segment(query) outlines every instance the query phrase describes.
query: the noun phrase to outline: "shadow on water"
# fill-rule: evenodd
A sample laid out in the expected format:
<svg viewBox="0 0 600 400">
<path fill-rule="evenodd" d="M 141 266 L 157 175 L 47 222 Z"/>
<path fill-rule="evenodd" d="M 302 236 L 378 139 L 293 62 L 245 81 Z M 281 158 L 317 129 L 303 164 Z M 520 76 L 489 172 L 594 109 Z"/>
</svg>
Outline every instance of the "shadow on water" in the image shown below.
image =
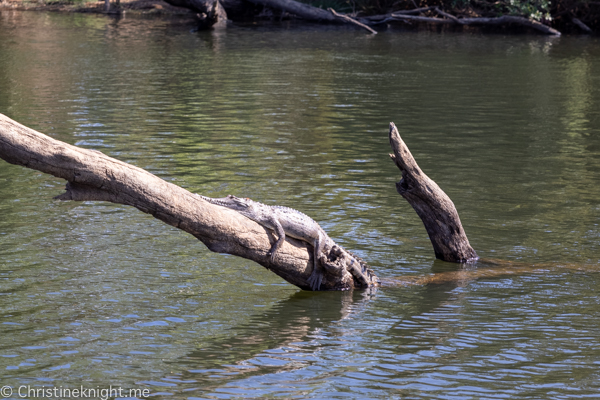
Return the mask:
<svg viewBox="0 0 600 400">
<path fill-rule="evenodd" d="M 183 376 L 188 379 L 206 378 L 210 372 L 211 380 L 218 380 L 221 385 L 224 379 L 232 378 L 239 379 L 241 374 L 248 376 L 292 368 L 307 361 L 311 353 L 319 347 L 319 343 L 311 344 L 318 332 L 346 319 L 359 316 L 375 294 L 376 290 L 357 292 L 324 292 L 316 293 L 303 291 L 297 292 L 285 300 L 280 302 L 266 312 L 255 316 L 246 324 L 233 327 L 225 339 L 208 343 L 198 343 L 198 349 L 188 354 L 182 362 L 190 369 Z M 278 364 L 276 360 L 278 355 L 288 353 L 288 348 L 298 355 L 297 363 L 282 362 Z M 303 352 L 305 357 L 299 356 Z"/>
<path fill-rule="evenodd" d="M 198 344 L 198 349 L 176 362 L 184 369 L 179 379 L 199 385 L 205 390 L 210 391 L 234 381 L 306 368 L 317 362 L 324 355 L 316 353 L 332 351 L 337 346 L 342 354 L 355 346 L 370 346 L 365 342 L 354 343 L 347 338 L 348 332 L 340 326 L 347 320 L 364 320 L 370 330 L 380 324 L 379 317 L 372 315 L 380 305 L 373 307 L 371 300 L 375 299 L 381 289 L 373 288 L 365 291 L 343 292 L 297 292 L 265 313 L 254 316 L 247 324 L 236 326 L 221 340 Z M 392 303 L 406 303 L 406 313 L 401 319 L 390 319 L 387 323 L 402 323 L 402 320 L 415 318 L 433 311 L 446 302 L 451 301 L 452 290 L 462 283 L 456 280 L 447 280 L 442 282 L 429 283 L 410 294 L 387 290 L 386 295 L 402 297 Z M 448 268 L 449 263 L 436 263 L 433 269 Z M 390 331 L 390 335 L 384 334 L 386 342 L 395 335 Z M 419 299 L 413 302 L 409 298 L 415 296 Z M 395 324 L 388 327 L 394 330 Z"/>
</svg>

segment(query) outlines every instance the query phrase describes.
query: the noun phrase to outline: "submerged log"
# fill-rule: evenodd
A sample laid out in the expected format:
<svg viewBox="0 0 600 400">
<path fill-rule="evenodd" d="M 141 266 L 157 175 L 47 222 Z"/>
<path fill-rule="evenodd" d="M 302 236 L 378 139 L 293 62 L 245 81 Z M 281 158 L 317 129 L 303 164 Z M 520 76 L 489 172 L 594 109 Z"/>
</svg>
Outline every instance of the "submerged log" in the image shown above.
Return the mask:
<svg viewBox="0 0 600 400">
<path fill-rule="evenodd" d="M 454 204 L 441 188 L 421 170 L 405 143 L 401 138 L 395 125 L 390 122 L 389 136 L 390 144 L 394 153 L 389 155 L 402 173 L 402 180 L 396 184 L 397 192 L 405 198 L 415 210 L 423 222 L 433 246 L 436 258 L 445 261 L 462 263 L 477 260 L 478 256 L 470 245 L 461 223 L 459 216 Z"/>
</svg>

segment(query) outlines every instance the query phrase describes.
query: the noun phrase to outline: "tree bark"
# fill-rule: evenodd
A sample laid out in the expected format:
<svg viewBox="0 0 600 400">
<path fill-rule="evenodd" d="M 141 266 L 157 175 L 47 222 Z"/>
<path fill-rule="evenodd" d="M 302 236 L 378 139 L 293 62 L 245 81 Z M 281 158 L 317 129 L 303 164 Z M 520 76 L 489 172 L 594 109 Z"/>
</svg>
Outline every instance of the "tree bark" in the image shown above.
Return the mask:
<svg viewBox="0 0 600 400">
<path fill-rule="evenodd" d="M 232 210 L 208 203 L 189 191 L 165 181 L 142 169 L 115 159 L 94 150 L 83 149 L 51 138 L 24 126 L 0 114 L 0 158 L 10 163 L 40 171 L 67 180 L 66 192 L 56 197 L 60 200 L 87 201 L 105 201 L 132 206 L 168 224 L 190 233 L 206 245 L 211 251 L 235 255 L 252 260 L 272 271 L 290 283 L 304 289 L 310 289 L 308 281 L 313 269 L 312 247 L 306 243 L 287 236 L 285 241 L 272 262 L 268 253 L 276 239 L 275 235 L 268 229 Z M 369 269 L 362 281 L 352 271 L 359 259 L 338 246 L 328 246 L 319 260 L 326 272 L 321 290 L 344 290 L 377 285 L 377 278 Z"/>
<path fill-rule="evenodd" d="M 455 207 L 453 203 L 443 190 L 420 169 L 408 148 L 401 138 L 395 125 L 390 122 L 389 138 L 394 154 L 390 154 L 390 156 L 402 173 L 402 180 L 396 184 L 397 192 L 404 197 L 415 210 L 423 222 L 433 246 L 436 258 L 446 261 L 463 263 L 477 260 L 478 256 L 470 245 Z"/>
<path fill-rule="evenodd" d="M 305 242 L 288 236 L 272 261 L 269 252 L 276 239 L 272 231 L 235 211 L 206 202 L 197 195 L 161 179 L 142 169 L 107 156 L 98 151 L 79 148 L 51 138 L 24 126 L 0 114 L 0 158 L 10 163 L 37 170 L 67 180 L 66 191 L 55 198 L 61 200 L 84 201 L 105 201 L 132 206 L 168 224 L 192 234 L 208 247 L 211 251 L 235 255 L 257 262 L 292 284 L 307 290 L 311 287 L 308 281 L 313 269 L 313 248 Z M 403 179 L 396 185 L 398 191 L 413 207 L 423 221 L 435 250 L 436 257 L 445 261 L 464 262 L 477 260 L 477 254 L 470 246 L 453 203 L 438 186 L 421 171 L 392 122 L 390 126 L 390 142 L 394 152 L 391 156 L 402 172 Z M 318 257 L 320 264 L 326 272 L 321 290 L 343 290 L 376 286 L 379 282 L 377 277 L 362 261 L 330 240 Z"/>
</svg>

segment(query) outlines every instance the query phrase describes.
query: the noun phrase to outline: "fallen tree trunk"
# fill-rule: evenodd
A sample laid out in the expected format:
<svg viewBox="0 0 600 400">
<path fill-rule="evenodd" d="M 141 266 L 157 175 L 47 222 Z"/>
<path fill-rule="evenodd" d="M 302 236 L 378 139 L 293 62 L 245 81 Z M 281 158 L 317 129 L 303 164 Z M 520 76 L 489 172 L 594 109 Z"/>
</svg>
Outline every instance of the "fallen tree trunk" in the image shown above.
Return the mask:
<svg viewBox="0 0 600 400">
<path fill-rule="evenodd" d="M 474 25 L 484 26 L 487 25 L 497 26 L 502 25 L 517 25 L 533 29 L 548 35 L 559 36 L 562 34 L 557 30 L 541 23 L 527 18 L 515 16 L 505 16 L 490 18 L 481 17 L 465 18 L 458 18 L 441 10 L 436 7 L 426 7 L 418 10 L 429 11 L 434 11 L 445 18 L 412 15 L 408 12 L 397 12 L 385 15 L 380 15 L 362 18 L 362 22 L 374 25 L 387 23 L 391 21 L 418 22 L 439 24 Z"/>
<path fill-rule="evenodd" d="M 593 33 L 592 29 L 590 28 L 580 20 L 577 18 L 573 17 L 572 20 L 573 23 L 586 33 L 590 34 Z"/>
<path fill-rule="evenodd" d="M 334 10 L 330 8 L 326 10 L 292 0 L 187 0 L 164 0 L 171 5 L 189 9 L 197 13 L 203 22 L 203 28 L 207 28 L 219 22 L 226 21 L 228 9 L 234 14 L 240 14 L 240 9 L 243 8 L 244 1 L 256 5 L 266 7 L 286 13 L 308 21 L 319 22 L 349 24 L 359 27 L 373 33 L 377 33 L 376 31 L 357 20 L 347 15 L 338 13 Z"/>
<path fill-rule="evenodd" d="M 496 25 L 511 24 L 518 25 L 534 29 L 545 34 L 556 36 L 560 36 L 562 34 L 555 29 L 541 23 L 527 18 L 515 16 L 509 16 L 505 15 L 497 18 L 465 18 L 459 19 L 460 23 L 464 25 Z"/>
<path fill-rule="evenodd" d="M 165 181 L 142 169 L 107 156 L 98 151 L 79 148 L 51 138 L 24 126 L 0 114 L 0 157 L 8 162 L 43 172 L 67 180 L 66 192 L 56 197 L 60 200 L 87 201 L 105 201 L 132 206 L 168 224 L 190 233 L 206 245 L 211 251 L 239 256 L 257 262 L 289 282 L 303 289 L 310 289 L 309 279 L 313 269 L 312 246 L 288 236 L 274 258 L 270 257 L 269 252 L 276 239 L 270 230 L 235 211 L 206 202 L 196 195 L 180 187 Z M 377 285 L 378 279 L 370 270 L 356 271 L 364 265 L 360 259 L 331 242 L 323 251 L 319 260 L 326 272 L 321 290 L 344 290 Z"/>
<path fill-rule="evenodd" d="M 78 201 L 105 201 L 132 206 L 168 224 L 192 234 L 208 247 L 211 251 L 239 256 L 257 262 L 289 282 L 303 289 L 309 289 L 315 256 L 325 272 L 321 290 L 344 290 L 377 286 L 379 281 L 376 275 L 358 258 L 330 240 L 316 256 L 311 245 L 288 236 L 272 258 L 270 252 L 277 239 L 271 230 L 233 210 L 207 202 L 198 195 L 165 181 L 142 169 L 107 156 L 98 151 L 79 148 L 51 138 L 24 126 L 0 114 L 0 157 L 8 162 L 43 172 L 67 180 L 66 191 L 55 199 Z M 437 185 L 421 171 L 401 139 L 395 126 L 390 124 L 390 140 L 394 153 L 392 157 L 402 172 L 403 178 L 397 185 L 398 192 L 409 201 L 423 221 L 432 241 L 437 258 L 448 261 L 463 262 L 474 260 L 478 257 L 469 244 L 453 204 Z"/>
</svg>

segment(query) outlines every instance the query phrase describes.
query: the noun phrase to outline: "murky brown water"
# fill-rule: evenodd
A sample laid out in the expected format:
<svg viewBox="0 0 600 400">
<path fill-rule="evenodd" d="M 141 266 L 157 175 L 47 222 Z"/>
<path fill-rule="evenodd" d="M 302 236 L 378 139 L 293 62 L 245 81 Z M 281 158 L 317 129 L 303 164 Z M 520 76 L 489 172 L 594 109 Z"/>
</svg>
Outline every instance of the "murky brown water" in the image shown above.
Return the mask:
<svg viewBox="0 0 600 400">
<path fill-rule="evenodd" d="M 0 386 L 10 386 L 16 399 L 26 388 L 140 388 L 162 398 L 253 398 L 554 399 L 597 398 L 600 391 L 600 273 L 600 40 L 596 38 L 383 32 L 374 37 L 349 29 L 233 27 L 225 31 L 194 33 L 188 22 L 105 18 L 98 16 L 0 12 L 0 113 L 60 140 L 98 150 L 141 167 L 190 190 L 210 196 L 233 194 L 297 208 L 316 218 L 332 237 L 370 262 L 382 278 L 406 277 L 412 284 L 369 293 L 304 293 L 252 262 L 209 252 L 195 239 L 129 207 L 101 203 L 59 203 L 52 200 L 65 182 L 0 161 Z M 485 273 L 503 267 L 482 262 L 472 274 L 457 273 L 456 266 L 436 261 L 420 219 L 394 190 L 400 174 L 388 157 L 387 124 L 394 120 L 420 165 L 455 201 L 471 243 L 482 257 L 511 261 L 512 274 Z M 441 279 L 431 284 L 418 280 L 433 274 Z"/>
</svg>

